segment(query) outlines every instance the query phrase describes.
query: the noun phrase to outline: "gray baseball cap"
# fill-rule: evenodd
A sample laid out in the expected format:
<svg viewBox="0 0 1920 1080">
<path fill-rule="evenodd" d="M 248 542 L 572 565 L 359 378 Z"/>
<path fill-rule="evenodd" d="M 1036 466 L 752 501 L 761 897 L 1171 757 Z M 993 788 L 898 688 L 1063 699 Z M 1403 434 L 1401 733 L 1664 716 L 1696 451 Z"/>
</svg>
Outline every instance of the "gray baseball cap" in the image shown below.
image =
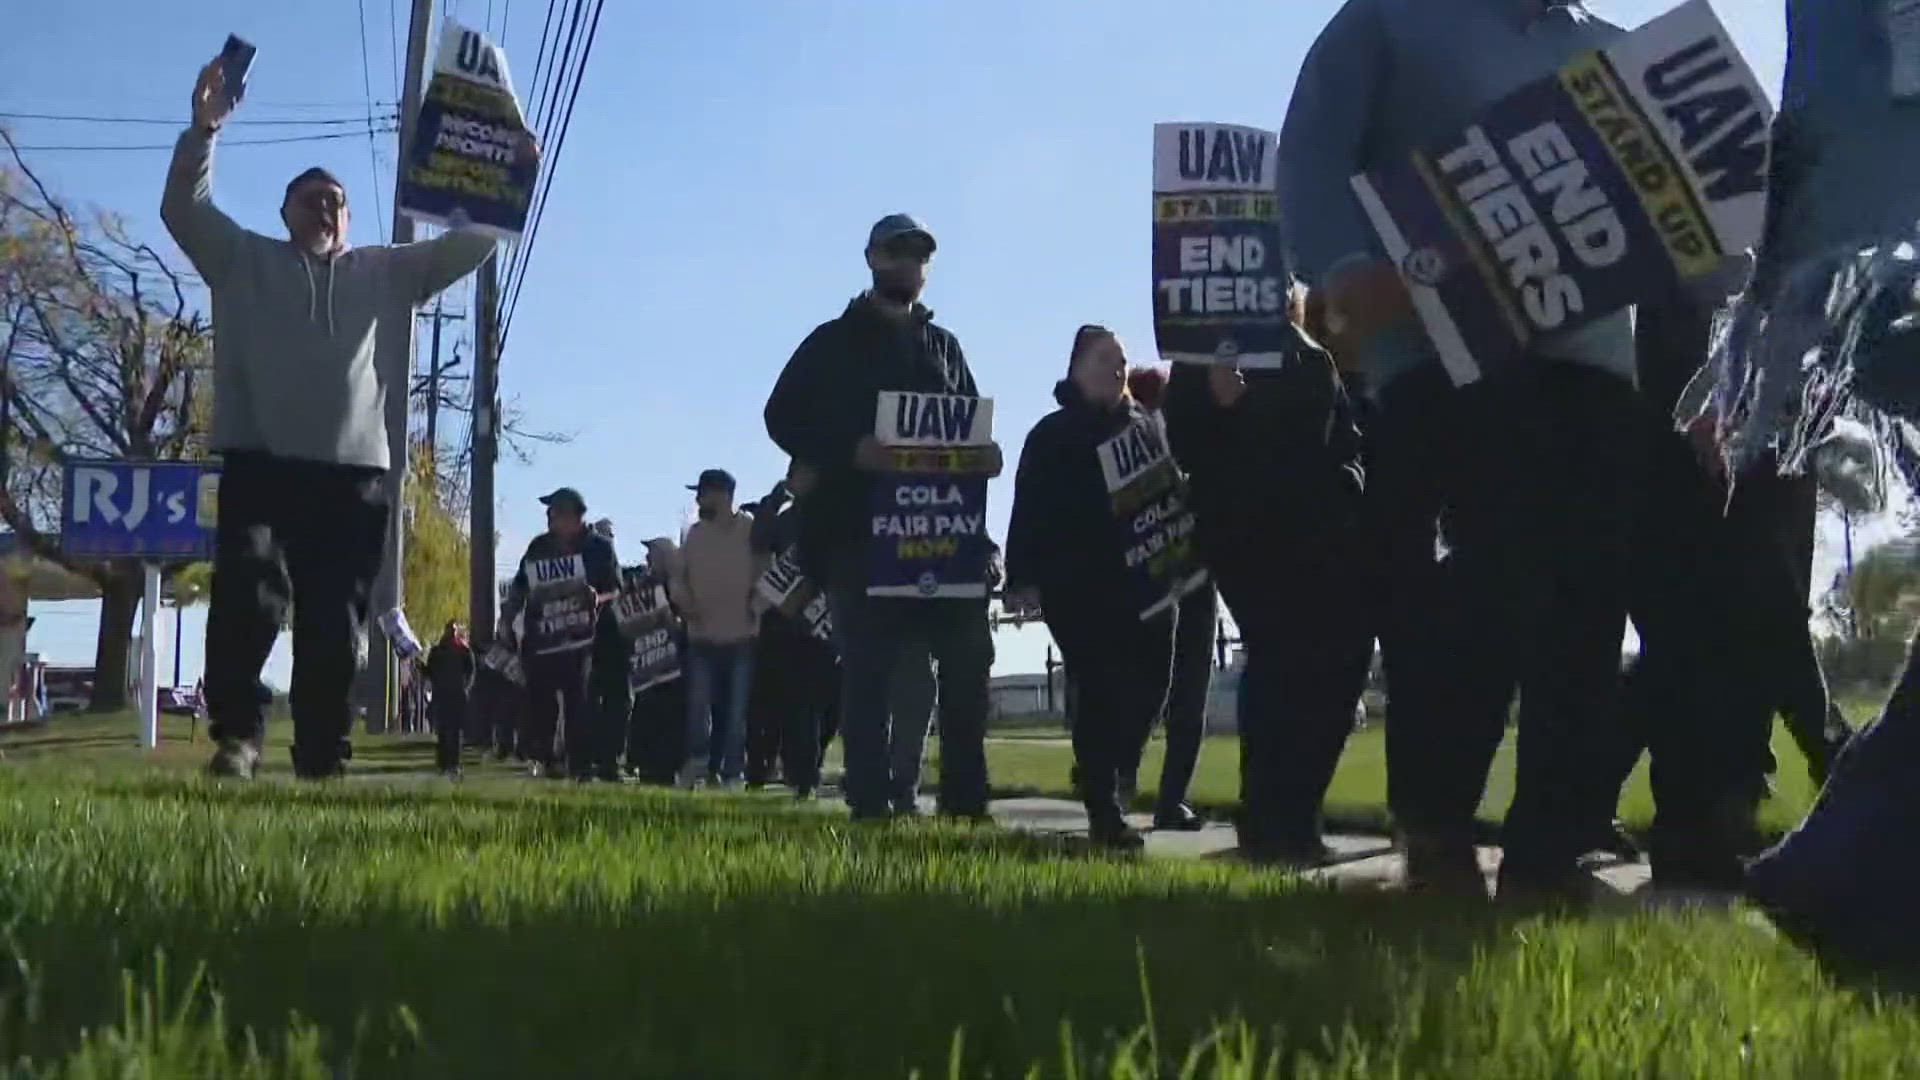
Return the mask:
<svg viewBox="0 0 1920 1080">
<path fill-rule="evenodd" d="M 896 213 L 882 218 L 872 227 L 866 249 L 871 251 L 896 238 L 909 235 L 917 235 L 925 238 L 930 252 L 938 248 L 933 234 L 921 222 L 910 214 Z"/>
</svg>

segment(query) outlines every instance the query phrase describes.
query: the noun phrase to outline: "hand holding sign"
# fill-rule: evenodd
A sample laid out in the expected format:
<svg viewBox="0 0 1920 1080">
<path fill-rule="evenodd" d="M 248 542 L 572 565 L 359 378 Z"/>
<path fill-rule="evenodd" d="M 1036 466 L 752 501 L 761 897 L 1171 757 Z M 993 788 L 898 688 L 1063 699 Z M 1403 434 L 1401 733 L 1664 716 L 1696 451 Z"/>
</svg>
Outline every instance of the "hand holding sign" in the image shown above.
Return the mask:
<svg viewBox="0 0 1920 1080">
<path fill-rule="evenodd" d="M 1230 409 L 1238 405 L 1247 392 L 1247 384 L 1238 369 L 1224 364 L 1208 367 L 1209 390 L 1216 405 L 1224 409 Z"/>
<path fill-rule="evenodd" d="M 1343 269 L 1331 275 L 1326 288 L 1326 330 L 1335 345 L 1343 352 L 1351 352 L 1364 345 L 1374 335 L 1406 319 L 1413 311 L 1405 283 L 1396 267 L 1386 261 L 1366 261 Z"/>
<path fill-rule="evenodd" d="M 210 132 L 218 129 L 232 112 L 235 102 L 226 85 L 222 58 L 217 56 L 201 70 L 192 97 L 193 126 Z"/>
</svg>

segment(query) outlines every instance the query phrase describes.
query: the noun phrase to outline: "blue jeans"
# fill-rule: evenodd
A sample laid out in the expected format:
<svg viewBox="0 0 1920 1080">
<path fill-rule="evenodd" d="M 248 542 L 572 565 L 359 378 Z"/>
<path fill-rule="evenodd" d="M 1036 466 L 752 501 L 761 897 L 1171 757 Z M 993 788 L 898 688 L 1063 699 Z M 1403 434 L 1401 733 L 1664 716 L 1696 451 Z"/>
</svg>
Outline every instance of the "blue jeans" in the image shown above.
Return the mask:
<svg viewBox="0 0 1920 1080">
<path fill-rule="evenodd" d="M 829 592 L 835 634 L 841 653 L 842 705 L 840 730 L 845 764 L 844 790 L 849 807 L 860 816 L 889 813 L 905 795 L 896 763 L 911 735 L 894 727 L 895 681 L 904 663 L 923 664 L 930 655 L 938 666 L 934 693 L 938 703 L 941 756 L 939 811 L 944 814 L 968 817 L 986 814 L 988 795 L 984 742 L 990 672 L 995 653 L 984 600 L 872 598 L 856 580 L 856 587 Z M 928 715 L 917 702 L 903 719 L 923 737 Z"/>
<path fill-rule="evenodd" d="M 754 652 L 752 641 L 728 645 L 691 643 L 688 648 L 685 676 L 687 681 L 688 721 L 684 755 L 687 770 L 697 775 L 709 762 L 711 743 L 719 743 L 720 774 L 723 781 L 741 778 L 744 768 L 745 713 L 752 679 Z"/>
</svg>

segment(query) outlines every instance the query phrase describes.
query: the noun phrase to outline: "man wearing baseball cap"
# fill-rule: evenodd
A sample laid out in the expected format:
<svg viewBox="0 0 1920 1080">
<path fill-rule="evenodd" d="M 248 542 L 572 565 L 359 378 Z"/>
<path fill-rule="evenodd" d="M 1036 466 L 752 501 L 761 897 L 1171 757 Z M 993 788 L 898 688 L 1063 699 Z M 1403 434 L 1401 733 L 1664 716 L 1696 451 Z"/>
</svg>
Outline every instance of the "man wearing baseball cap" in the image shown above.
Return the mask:
<svg viewBox="0 0 1920 1080">
<path fill-rule="evenodd" d="M 688 722 L 679 786 L 690 790 L 711 773 L 729 790 L 743 786 L 745 713 L 751 684 L 758 619 L 752 600 L 761 565 L 751 542 L 752 516 L 734 509 L 735 479 L 723 469 L 707 469 L 690 488 L 695 492 L 699 518 L 689 527 L 669 588 L 670 600 L 685 622 L 688 644 L 686 667 Z"/>
<path fill-rule="evenodd" d="M 592 779 L 603 757 L 604 731 L 590 703 L 589 678 L 599 612 L 616 595 L 619 585 L 618 561 L 611 540 L 585 526 L 586 502 L 577 490 L 565 486 L 538 500 L 547 508 L 548 530 L 530 543 L 510 587 L 502 613 L 504 625 L 512 626 L 515 615 L 524 615 L 518 641 L 528 696 L 522 745 L 534 776 L 560 775 L 554 737 L 564 714 L 571 771 L 577 779 Z"/>
<path fill-rule="evenodd" d="M 872 535 L 867 506 L 875 475 L 892 471 L 888 455 L 873 435 L 878 395 L 888 391 L 977 396 L 979 391 L 956 336 L 933 321 L 933 313 L 919 301 L 937 245 L 931 230 L 909 214 L 890 214 L 871 226 L 864 251 L 872 286 L 852 300 L 840 316 L 816 328 L 788 360 L 763 413 L 769 436 L 814 482 L 804 499 L 799 545 L 807 573 L 826 586 L 842 661 L 842 737 L 845 749 L 847 802 L 856 817 L 875 819 L 890 815 L 893 790 L 889 685 L 897 660 L 905 649 L 933 655 L 939 663 L 942 743 L 941 811 L 968 818 L 985 814 L 987 791 L 983 738 L 993 648 L 985 600 L 875 598 L 866 595 L 867 557 Z M 997 446 L 989 454 L 993 473 L 1000 471 Z"/>
</svg>

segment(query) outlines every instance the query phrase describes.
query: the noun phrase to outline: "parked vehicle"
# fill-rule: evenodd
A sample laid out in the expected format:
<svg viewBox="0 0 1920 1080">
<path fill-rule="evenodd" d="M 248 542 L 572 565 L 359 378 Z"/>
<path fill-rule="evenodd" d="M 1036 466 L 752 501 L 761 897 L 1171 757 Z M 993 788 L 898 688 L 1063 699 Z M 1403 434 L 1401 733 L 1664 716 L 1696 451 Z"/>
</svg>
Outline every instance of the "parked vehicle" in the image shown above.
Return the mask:
<svg viewBox="0 0 1920 1080">
<path fill-rule="evenodd" d="M 82 711 L 91 703 L 95 678 L 95 669 L 91 667 L 63 667 L 49 666 L 44 673 L 47 708 L 50 714 Z"/>
</svg>

